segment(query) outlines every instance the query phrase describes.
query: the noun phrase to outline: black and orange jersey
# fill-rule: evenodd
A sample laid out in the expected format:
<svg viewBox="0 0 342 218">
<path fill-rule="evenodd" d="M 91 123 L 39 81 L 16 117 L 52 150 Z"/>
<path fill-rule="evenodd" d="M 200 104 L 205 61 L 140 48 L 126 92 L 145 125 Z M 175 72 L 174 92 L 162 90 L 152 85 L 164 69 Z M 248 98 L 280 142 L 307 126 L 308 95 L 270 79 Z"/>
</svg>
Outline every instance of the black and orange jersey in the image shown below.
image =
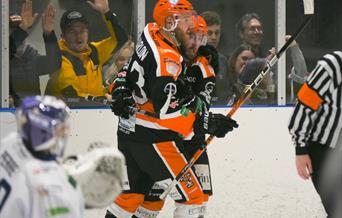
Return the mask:
<svg viewBox="0 0 342 218">
<path fill-rule="evenodd" d="M 184 136 L 188 135 L 192 130 L 193 121 L 195 120 L 195 114 L 190 113 L 185 116 L 181 113 L 185 102 L 181 103 L 177 95 L 177 90 L 176 81 L 178 77 L 184 69 L 182 65 L 183 58 L 180 54 L 176 45 L 165 37 L 159 30 L 156 24 L 150 23 L 145 28 L 136 46 L 135 51 L 128 65 L 125 66 L 122 71 L 126 73 L 126 79 L 129 86 L 133 92 L 133 96 L 137 104 L 137 107 L 146 111 L 153 112 L 159 115 L 159 119 L 153 118 L 140 114 L 136 114 L 136 125 L 153 129 L 166 130 L 171 130 Z"/>
<path fill-rule="evenodd" d="M 212 67 L 209 63 L 207 59 L 204 57 L 200 56 L 195 59 L 191 64 L 190 69 L 185 74 L 185 79 L 190 86 L 194 94 L 200 97 L 205 103 L 207 107 L 207 109 L 209 109 L 211 101 L 212 96 L 213 97 L 215 86 L 215 73 Z"/>
<path fill-rule="evenodd" d="M 188 70 L 181 75 L 178 79 L 184 81 L 183 85 L 187 86 L 187 90 L 194 95 L 199 96 L 205 104 L 208 111 L 211 104 L 211 100 L 214 95 L 215 85 L 216 79 L 214 70 L 205 57 L 200 56 L 195 58 L 192 62 L 188 64 Z M 193 137 L 195 133 L 191 132 L 185 139 L 186 140 L 194 139 L 196 142 L 200 138 L 204 141 L 204 134 L 197 137 Z"/>
</svg>

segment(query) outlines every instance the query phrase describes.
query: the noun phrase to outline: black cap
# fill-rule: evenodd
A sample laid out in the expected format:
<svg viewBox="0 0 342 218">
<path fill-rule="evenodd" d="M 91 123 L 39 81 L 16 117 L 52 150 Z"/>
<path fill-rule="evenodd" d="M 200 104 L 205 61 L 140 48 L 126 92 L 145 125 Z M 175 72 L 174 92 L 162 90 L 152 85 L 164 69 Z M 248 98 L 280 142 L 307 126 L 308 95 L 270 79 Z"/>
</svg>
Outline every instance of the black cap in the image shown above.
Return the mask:
<svg viewBox="0 0 342 218">
<path fill-rule="evenodd" d="M 60 22 L 60 27 L 63 32 L 68 26 L 74 22 L 78 21 L 81 22 L 85 23 L 87 25 L 89 24 L 87 20 L 84 16 L 79 10 L 75 9 L 70 9 L 66 11 L 65 11 L 62 16 Z"/>
</svg>

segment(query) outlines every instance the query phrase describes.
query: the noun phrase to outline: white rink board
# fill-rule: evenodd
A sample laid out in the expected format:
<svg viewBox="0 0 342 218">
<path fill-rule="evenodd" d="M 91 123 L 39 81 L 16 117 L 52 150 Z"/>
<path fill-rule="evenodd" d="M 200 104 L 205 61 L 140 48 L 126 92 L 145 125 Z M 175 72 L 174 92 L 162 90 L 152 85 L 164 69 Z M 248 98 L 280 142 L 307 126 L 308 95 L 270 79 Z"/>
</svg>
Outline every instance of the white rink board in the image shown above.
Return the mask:
<svg viewBox="0 0 342 218">
<path fill-rule="evenodd" d="M 234 117 L 238 122 L 240 127 L 223 139 L 214 139 L 208 148 L 214 189 L 214 194 L 209 201 L 207 218 L 247 218 L 251 217 L 258 218 L 278 218 L 299 217 L 303 218 L 326 217 L 325 213 L 318 197 L 310 181 L 303 181 L 297 176 L 294 163 L 294 150 L 287 129 L 287 124 L 293 108 L 240 108 Z M 116 119 L 108 108 L 104 110 L 72 110 L 71 117 L 71 134 L 69 146 L 66 151 L 68 154 L 83 153 L 91 141 L 102 140 L 116 145 Z M 1 137 L 14 126 L 9 124 L 7 113 L 0 113 L 1 120 Z M 172 218 L 173 202 L 168 200 L 166 206 L 159 218 Z M 85 218 L 103 218 L 106 210 L 88 210 Z M 230 108 L 226 109 L 214 109 L 213 111 L 226 114 Z"/>
</svg>

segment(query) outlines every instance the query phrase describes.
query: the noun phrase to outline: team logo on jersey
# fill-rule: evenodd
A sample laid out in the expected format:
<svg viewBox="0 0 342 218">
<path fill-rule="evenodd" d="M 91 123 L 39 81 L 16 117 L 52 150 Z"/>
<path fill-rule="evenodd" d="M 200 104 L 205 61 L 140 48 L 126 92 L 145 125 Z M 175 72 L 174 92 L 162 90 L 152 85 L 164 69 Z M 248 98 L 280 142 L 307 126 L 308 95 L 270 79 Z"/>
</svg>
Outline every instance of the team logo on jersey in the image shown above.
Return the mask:
<svg viewBox="0 0 342 218">
<path fill-rule="evenodd" d="M 177 93 L 177 89 L 176 84 L 172 83 L 167 83 L 164 88 L 164 93 L 174 95 Z"/>
<path fill-rule="evenodd" d="M 180 181 L 185 183 L 185 186 L 188 188 L 190 188 L 194 186 L 194 184 L 191 178 L 191 174 L 189 172 L 185 174 Z"/>
<path fill-rule="evenodd" d="M 169 106 L 170 108 L 174 109 L 179 106 L 179 104 L 178 100 L 171 102 Z"/>
</svg>

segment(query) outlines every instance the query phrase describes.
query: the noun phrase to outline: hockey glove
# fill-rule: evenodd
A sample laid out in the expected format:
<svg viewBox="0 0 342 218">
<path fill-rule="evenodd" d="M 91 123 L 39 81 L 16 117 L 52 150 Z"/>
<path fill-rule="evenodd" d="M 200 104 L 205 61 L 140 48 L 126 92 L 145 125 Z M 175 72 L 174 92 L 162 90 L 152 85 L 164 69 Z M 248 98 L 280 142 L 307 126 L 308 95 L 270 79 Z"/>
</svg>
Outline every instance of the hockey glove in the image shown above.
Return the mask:
<svg viewBox="0 0 342 218">
<path fill-rule="evenodd" d="M 130 109 L 129 107 L 133 107 L 135 104 L 135 102 L 132 95 L 132 91 L 125 85 L 115 87 L 111 94 L 112 95 L 112 99 L 113 101 L 111 105 L 111 108 L 115 115 L 128 119 L 130 114 L 134 113 Z"/>
<path fill-rule="evenodd" d="M 218 52 L 216 48 L 210 45 L 206 45 L 204 46 L 200 46 L 197 53 L 197 56 L 202 56 L 206 57 L 209 63 L 213 68 L 216 74 L 219 70 L 219 59 Z"/>
<path fill-rule="evenodd" d="M 223 138 L 229 132 L 238 127 L 238 126 L 237 122 L 229 117 L 225 116 L 221 114 L 217 114 L 206 111 L 202 116 L 198 116 L 194 123 L 194 133 L 197 134 L 208 134 L 213 135 L 219 138 Z"/>
</svg>

